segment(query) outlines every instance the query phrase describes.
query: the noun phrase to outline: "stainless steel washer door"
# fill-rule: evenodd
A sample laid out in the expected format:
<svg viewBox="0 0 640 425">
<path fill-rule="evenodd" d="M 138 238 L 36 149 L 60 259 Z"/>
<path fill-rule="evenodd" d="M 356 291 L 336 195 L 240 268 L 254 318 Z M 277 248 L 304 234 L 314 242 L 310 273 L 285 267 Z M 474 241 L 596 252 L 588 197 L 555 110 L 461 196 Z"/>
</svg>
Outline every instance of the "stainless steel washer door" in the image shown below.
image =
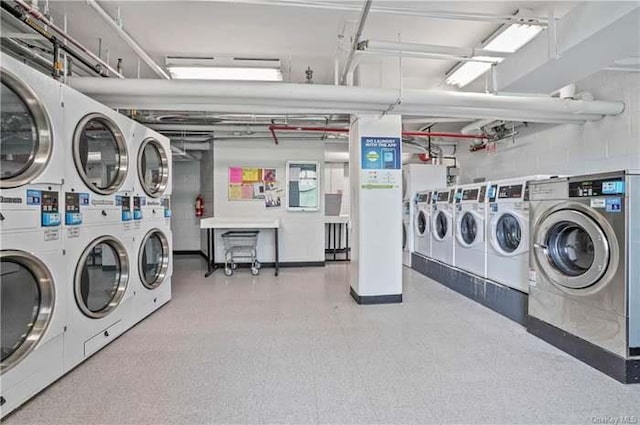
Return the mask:
<svg viewBox="0 0 640 425">
<path fill-rule="evenodd" d="M 139 272 L 140 278 L 144 286 L 149 289 L 154 289 L 161 285 L 165 278 L 167 273 L 169 262 L 169 243 L 165 234 L 160 229 L 153 229 L 146 234 L 141 243 L 141 247 L 139 253 Z"/>
<path fill-rule="evenodd" d="M 0 69 L 1 86 L 0 101 L 0 188 L 4 189 L 22 186 L 30 182 L 44 171 L 49 161 L 52 153 L 52 131 L 48 114 L 34 92 L 17 78 L 4 69 Z"/>
<path fill-rule="evenodd" d="M 20 362 L 38 344 L 45 332 L 51 320 L 55 304 L 55 289 L 53 277 L 44 263 L 32 255 L 22 251 L 12 250 L 0 251 L 0 329 L 1 353 L 0 374 L 5 372 Z"/>
<path fill-rule="evenodd" d="M 610 239 L 615 237 L 612 230 L 605 231 L 602 225 L 607 223 L 598 222 L 586 212 L 572 209 L 563 209 L 550 213 L 540 221 L 535 232 L 534 239 L 535 259 L 539 269 L 553 284 L 561 288 L 571 290 L 588 288 L 600 282 L 607 282 L 606 276 L 615 272 L 618 263 L 617 242 Z"/>
<path fill-rule="evenodd" d="M 149 196 L 156 197 L 161 196 L 166 189 L 169 177 L 169 155 L 158 141 L 151 138 L 144 140 L 140 148 L 138 156 L 138 176 L 144 190 Z"/>
<path fill-rule="evenodd" d="M 102 318 L 117 308 L 125 295 L 129 276 L 129 263 L 125 247 L 121 242 L 110 236 L 102 236 L 91 242 L 84 251 L 76 267 L 74 284 L 76 302 L 82 313 L 91 318 Z"/>
<path fill-rule="evenodd" d="M 97 113 L 93 113 L 85 116 L 78 124 L 74 133 L 73 146 L 73 152 L 76 168 L 80 176 L 89 189 L 101 195 L 107 195 L 115 193 L 122 185 L 127 175 L 128 169 L 128 154 L 125 138 L 118 126 L 107 116 Z"/>
</svg>

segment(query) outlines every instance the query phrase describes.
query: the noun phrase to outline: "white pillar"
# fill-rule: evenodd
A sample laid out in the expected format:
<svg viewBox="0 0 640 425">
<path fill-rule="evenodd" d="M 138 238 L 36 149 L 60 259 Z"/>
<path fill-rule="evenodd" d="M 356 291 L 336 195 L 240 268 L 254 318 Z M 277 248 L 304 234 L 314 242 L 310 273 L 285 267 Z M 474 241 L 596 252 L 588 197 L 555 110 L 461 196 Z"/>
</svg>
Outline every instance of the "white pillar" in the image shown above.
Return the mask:
<svg viewBox="0 0 640 425">
<path fill-rule="evenodd" d="M 402 303 L 402 212 L 401 115 L 359 114 L 351 117 L 350 139 L 351 213 L 353 241 L 350 280 L 352 297 L 360 304 Z"/>
</svg>

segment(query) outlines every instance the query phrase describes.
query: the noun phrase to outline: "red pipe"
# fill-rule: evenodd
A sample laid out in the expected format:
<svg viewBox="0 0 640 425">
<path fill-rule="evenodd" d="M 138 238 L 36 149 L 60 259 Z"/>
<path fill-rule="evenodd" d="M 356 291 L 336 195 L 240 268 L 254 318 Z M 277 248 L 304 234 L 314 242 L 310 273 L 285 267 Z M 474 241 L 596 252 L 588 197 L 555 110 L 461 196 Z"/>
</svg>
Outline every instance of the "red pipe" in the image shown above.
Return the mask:
<svg viewBox="0 0 640 425">
<path fill-rule="evenodd" d="M 342 128 L 316 127 L 301 127 L 281 125 L 270 125 L 269 129 L 273 137 L 276 144 L 278 144 L 278 140 L 275 131 L 291 131 L 312 132 L 335 133 L 348 133 L 350 129 Z M 487 139 L 486 136 L 471 135 L 467 134 L 442 132 L 428 132 L 407 131 L 402 132 L 402 136 L 415 137 L 439 137 L 465 139 Z"/>
</svg>

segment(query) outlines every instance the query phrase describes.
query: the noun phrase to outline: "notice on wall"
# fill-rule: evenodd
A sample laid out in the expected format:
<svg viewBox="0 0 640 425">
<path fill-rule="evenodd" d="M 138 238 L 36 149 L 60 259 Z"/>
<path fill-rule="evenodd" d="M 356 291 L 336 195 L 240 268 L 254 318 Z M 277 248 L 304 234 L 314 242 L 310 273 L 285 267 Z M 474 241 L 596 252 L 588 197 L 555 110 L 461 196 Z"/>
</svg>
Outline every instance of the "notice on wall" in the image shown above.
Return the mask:
<svg viewBox="0 0 640 425">
<path fill-rule="evenodd" d="M 275 183 L 277 180 L 276 169 L 271 168 L 241 167 L 229 167 L 228 172 L 228 197 L 229 201 L 265 200 L 265 183 Z"/>
<path fill-rule="evenodd" d="M 295 211 L 318 211 L 320 203 L 320 191 L 318 175 L 319 165 L 318 161 L 289 161 L 287 164 L 287 185 L 288 209 Z"/>
<path fill-rule="evenodd" d="M 284 190 L 279 182 L 265 182 L 265 204 L 266 208 L 278 208 L 282 206 L 282 200 L 284 196 Z"/>
<path fill-rule="evenodd" d="M 386 137 L 361 137 L 361 187 L 364 189 L 391 189 L 399 187 L 399 180 L 401 176 L 401 142 L 400 138 Z"/>
</svg>

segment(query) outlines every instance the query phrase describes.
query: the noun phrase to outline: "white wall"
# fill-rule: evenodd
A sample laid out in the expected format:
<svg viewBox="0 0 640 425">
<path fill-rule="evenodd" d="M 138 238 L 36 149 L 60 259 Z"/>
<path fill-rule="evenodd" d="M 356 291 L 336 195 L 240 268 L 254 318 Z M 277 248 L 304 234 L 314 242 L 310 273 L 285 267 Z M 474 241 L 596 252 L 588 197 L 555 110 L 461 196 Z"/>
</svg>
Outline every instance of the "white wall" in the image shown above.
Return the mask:
<svg viewBox="0 0 640 425">
<path fill-rule="evenodd" d="M 325 163 L 324 176 L 324 187 L 325 193 L 342 193 L 342 202 L 340 214 L 343 215 L 349 215 L 350 208 L 349 163 Z"/>
<path fill-rule="evenodd" d="M 195 217 L 194 203 L 197 196 L 200 191 L 200 163 L 196 161 L 188 162 L 173 162 L 173 189 L 171 203 L 172 212 L 171 227 L 173 235 L 173 250 L 200 250 L 200 238 L 199 219 Z"/>
<path fill-rule="evenodd" d="M 279 145 L 267 142 L 239 141 L 215 141 L 214 146 L 214 216 L 219 217 L 236 217 L 281 218 L 280 239 L 280 262 L 324 262 L 324 199 L 323 181 L 320 182 L 320 210 L 316 212 L 291 212 L 286 209 L 286 201 L 281 208 L 265 208 L 264 200 L 248 201 L 228 201 L 228 170 L 229 166 L 268 168 L 277 168 L 277 177 L 286 191 L 286 160 L 301 160 L 318 161 L 320 165 L 319 179 L 323 179 L 324 155 L 324 143 L 316 141 L 280 141 Z M 272 231 L 262 230 L 259 238 L 258 253 L 260 261 L 269 262 L 274 260 L 273 237 Z M 219 236 L 220 232 L 216 232 L 216 261 L 222 261 L 222 242 Z"/>
<path fill-rule="evenodd" d="M 517 137 L 514 144 L 510 140 L 499 142 L 497 152 L 493 154 L 482 151 L 471 153 L 460 145 L 458 156 L 461 171 L 459 183 L 467 183 L 484 176 L 487 180 L 535 174 L 578 174 L 640 168 L 640 74 L 608 71 L 598 73 L 577 84 L 579 90 L 585 90 L 593 93 L 596 99 L 609 100 L 621 100 L 627 105 L 623 114 L 582 125 L 565 125 L 555 126 L 533 125 L 528 129 L 522 130 L 522 135 Z"/>
</svg>

